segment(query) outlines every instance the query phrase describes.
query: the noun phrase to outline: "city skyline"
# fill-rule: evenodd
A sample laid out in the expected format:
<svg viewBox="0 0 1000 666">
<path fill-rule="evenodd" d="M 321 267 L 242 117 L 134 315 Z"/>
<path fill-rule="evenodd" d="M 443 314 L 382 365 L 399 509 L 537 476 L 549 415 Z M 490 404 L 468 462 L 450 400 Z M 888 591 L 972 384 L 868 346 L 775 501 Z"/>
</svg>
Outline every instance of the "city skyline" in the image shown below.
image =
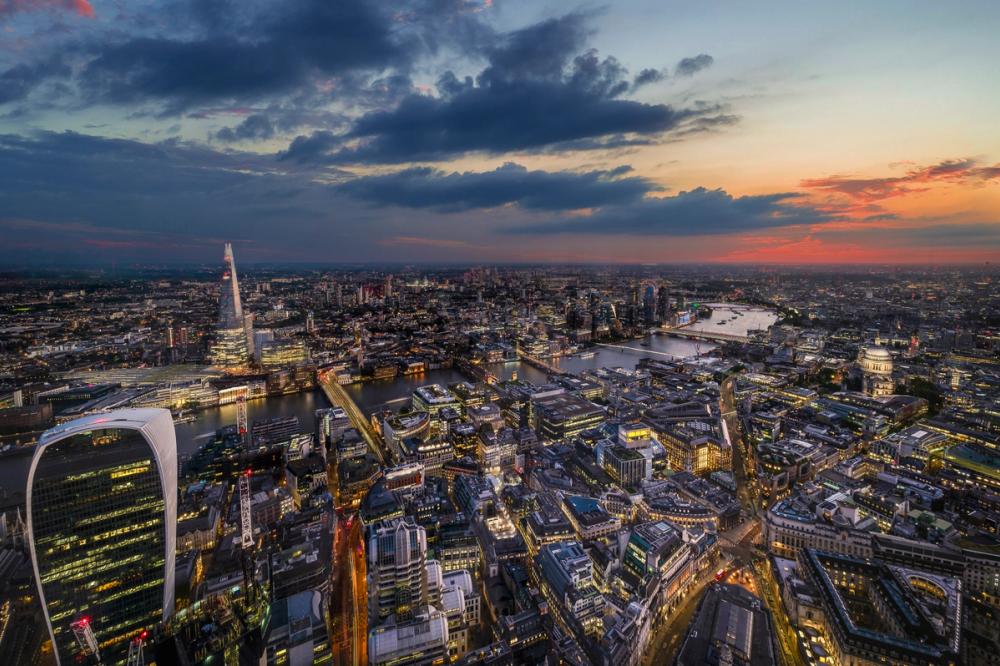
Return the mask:
<svg viewBox="0 0 1000 666">
<path fill-rule="evenodd" d="M 262 268 L 237 275 L 237 250 L 222 243 L 211 270 L 5 271 L 0 302 L 0 664 L 185 664 L 514 666 L 552 661 L 593 666 L 708 663 L 755 665 L 988 664 L 1000 649 L 994 614 L 1000 605 L 1000 426 L 996 411 L 1000 372 L 1000 297 L 992 267 L 827 269 L 624 266 Z"/>
<path fill-rule="evenodd" d="M 0 8 L 0 265 L 119 265 L 217 262 L 220 244 L 231 240 L 243 264 L 307 262 L 950 264 L 991 262 L 1000 251 L 1000 97 L 988 84 L 999 50 L 1000 10 L 984 1 L 958 7 L 897 2 L 824 7 L 777 2 L 769 14 L 745 6 L 695 7 L 638 2 L 610 6 L 415 0 L 388 9 L 375 3 L 302 1 L 282 6 L 170 0 L 136 8 L 99 0 L 15 0 Z"/>
</svg>

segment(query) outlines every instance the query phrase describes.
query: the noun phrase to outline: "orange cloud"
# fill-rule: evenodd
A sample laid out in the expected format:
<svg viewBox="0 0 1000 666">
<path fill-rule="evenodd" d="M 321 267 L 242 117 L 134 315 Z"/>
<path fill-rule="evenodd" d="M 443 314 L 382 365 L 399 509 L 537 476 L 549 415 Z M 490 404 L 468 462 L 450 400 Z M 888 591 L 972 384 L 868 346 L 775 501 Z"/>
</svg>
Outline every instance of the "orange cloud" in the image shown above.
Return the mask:
<svg viewBox="0 0 1000 666">
<path fill-rule="evenodd" d="M 841 175 L 834 175 L 823 178 L 801 180 L 800 186 L 804 188 L 841 195 L 856 203 L 869 204 L 887 199 L 925 192 L 929 190 L 934 183 L 960 183 L 983 182 L 1000 179 L 1000 164 L 989 166 L 980 166 L 977 160 L 969 158 L 946 160 L 930 166 L 911 168 L 904 176 L 876 178 L 858 178 Z"/>
<path fill-rule="evenodd" d="M 70 11 L 84 17 L 94 18 L 95 12 L 89 0 L 0 0 L 0 17 L 21 12 L 45 10 L 52 9 Z"/>
</svg>

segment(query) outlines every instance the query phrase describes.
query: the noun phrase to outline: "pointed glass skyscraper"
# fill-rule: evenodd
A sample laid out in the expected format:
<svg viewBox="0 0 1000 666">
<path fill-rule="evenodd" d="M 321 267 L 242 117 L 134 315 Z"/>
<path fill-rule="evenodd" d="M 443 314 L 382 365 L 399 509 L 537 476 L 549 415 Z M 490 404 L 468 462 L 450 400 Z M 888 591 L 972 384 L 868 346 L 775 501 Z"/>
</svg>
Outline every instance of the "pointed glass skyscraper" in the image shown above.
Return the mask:
<svg viewBox="0 0 1000 666">
<path fill-rule="evenodd" d="M 225 268 L 222 279 L 220 299 L 220 307 L 219 328 L 242 328 L 244 323 L 237 275 L 232 247 L 230 243 L 226 243 L 224 251 Z"/>
<path fill-rule="evenodd" d="M 221 282 L 219 323 L 215 343 L 212 352 L 214 364 L 222 368 L 233 369 L 247 367 L 252 353 L 252 329 L 247 317 L 243 314 L 233 251 L 230 243 L 226 243 L 224 253 L 225 266 Z"/>
</svg>

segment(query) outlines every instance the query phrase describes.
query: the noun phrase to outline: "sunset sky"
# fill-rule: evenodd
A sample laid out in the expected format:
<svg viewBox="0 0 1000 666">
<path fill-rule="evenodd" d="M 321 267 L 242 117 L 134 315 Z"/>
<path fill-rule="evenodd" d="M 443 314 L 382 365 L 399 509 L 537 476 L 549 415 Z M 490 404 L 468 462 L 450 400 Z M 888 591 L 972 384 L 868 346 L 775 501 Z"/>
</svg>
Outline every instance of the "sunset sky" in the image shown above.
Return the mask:
<svg viewBox="0 0 1000 666">
<path fill-rule="evenodd" d="M 409 0 L 363 3 L 332 0 L 0 0 L 0 264 L 219 261 L 223 241 L 232 240 L 240 262 L 595 262 L 936 263 L 997 261 L 1000 253 L 1000 4 L 994 1 L 766 2 L 619 2 L 602 4 L 498 0 Z"/>
</svg>

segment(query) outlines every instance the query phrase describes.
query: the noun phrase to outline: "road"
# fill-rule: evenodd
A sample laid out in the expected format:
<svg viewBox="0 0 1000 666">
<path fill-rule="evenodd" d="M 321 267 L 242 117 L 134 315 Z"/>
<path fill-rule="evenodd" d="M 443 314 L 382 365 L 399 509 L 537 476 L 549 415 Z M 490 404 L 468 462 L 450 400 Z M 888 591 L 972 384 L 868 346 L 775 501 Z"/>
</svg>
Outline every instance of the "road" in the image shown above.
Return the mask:
<svg viewBox="0 0 1000 666">
<path fill-rule="evenodd" d="M 362 666 L 368 663 L 367 656 L 367 592 L 366 569 L 363 528 L 360 520 L 353 514 L 338 521 L 333 548 L 333 564 L 331 568 L 331 601 L 330 605 L 331 627 L 331 641 L 335 664 L 339 666 Z"/>
<path fill-rule="evenodd" d="M 722 418 L 732 446 L 732 464 L 737 497 L 741 505 L 748 514 L 748 520 L 729 531 L 720 534 L 720 548 L 730 560 L 726 566 L 731 570 L 744 571 L 743 566 L 758 557 L 753 547 L 759 536 L 761 529 L 755 490 L 752 482 L 753 471 L 747 458 L 734 396 L 736 378 L 731 376 L 721 382 L 719 406 Z M 665 621 L 661 620 L 654 633 L 642 663 L 647 666 L 655 658 L 658 664 L 670 664 L 682 644 L 688 627 L 706 587 L 714 581 L 715 569 L 709 569 L 702 573 L 683 602 Z M 740 572 L 739 583 L 755 594 L 766 590 L 765 586 L 752 578 L 744 582 Z M 784 620 L 783 633 L 787 624 L 783 606 L 769 604 L 778 625 Z M 799 664 L 787 658 L 783 663 Z M 783 642 L 789 636 L 785 632 Z"/>
<path fill-rule="evenodd" d="M 798 638 L 790 623 L 783 604 L 777 584 L 773 577 L 770 566 L 766 560 L 755 564 L 753 568 L 754 576 L 761 597 L 771 612 L 771 616 L 777 638 L 779 662 L 782 666 L 805 666 L 805 662 L 798 648 Z"/>
<path fill-rule="evenodd" d="M 699 602 L 706 587 L 713 582 L 716 570 L 713 566 L 699 574 L 680 606 L 654 625 L 649 644 L 641 662 L 642 666 L 651 666 L 655 664 L 671 664 L 686 635 L 688 626 L 698 607 Z"/>
<path fill-rule="evenodd" d="M 732 468 L 737 490 L 737 497 L 743 507 L 747 509 L 756 517 L 757 511 L 757 500 L 752 481 L 754 474 L 747 456 L 734 396 L 736 376 L 728 376 L 720 385 L 720 398 L 719 405 L 722 418 L 732 446 Z"/>
</svg>

